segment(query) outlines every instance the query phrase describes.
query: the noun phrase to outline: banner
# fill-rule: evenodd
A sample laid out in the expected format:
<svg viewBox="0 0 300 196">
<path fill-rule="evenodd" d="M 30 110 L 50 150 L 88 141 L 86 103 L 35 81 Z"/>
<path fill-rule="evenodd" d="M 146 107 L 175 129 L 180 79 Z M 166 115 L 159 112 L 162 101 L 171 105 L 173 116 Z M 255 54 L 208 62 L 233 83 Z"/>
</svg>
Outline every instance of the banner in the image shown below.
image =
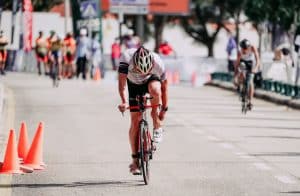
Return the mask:
<svg viewBox="0 0 300 196">
<path fill-rule="evenodd" d="M 32 5 L 31 0 L 24 0 L 23 3 L 23 14 L 24 24 L 23 22 L 24 30 L 23 40 L 24 42 L 24 50 L 27 52 L 31 50 L 32 48 L 32 29 L 33 17 L 32 15 L 33 9 Z"/>
<path fill-rule="evenodd" d="M 150 13 L 157 14 L 167 14 L 176 15 L 185 15 L 189 14 L 190 6 L 190 0 L 149 0 L 149 7 Z"/>
<path fill-rule="evenodd" d="M 190 12 L 190 0 L 148 0 L 148 7 L 147 9 L 148 13 L 155 14 L 160 14 L 179 15 L 188 15 Z M 114 10 L 115 3 L 119 3 L 121 2 L 126 5 L 126 4 L 135 3 L 140 6 L 144 4 L 145 3 L 136 3 L 140 1 L 136 0 L 101 0 L 101 9 L 104 11 Z M 126 9 L 125 12 L 123 13 L 126 13 Z"/>
</svg>

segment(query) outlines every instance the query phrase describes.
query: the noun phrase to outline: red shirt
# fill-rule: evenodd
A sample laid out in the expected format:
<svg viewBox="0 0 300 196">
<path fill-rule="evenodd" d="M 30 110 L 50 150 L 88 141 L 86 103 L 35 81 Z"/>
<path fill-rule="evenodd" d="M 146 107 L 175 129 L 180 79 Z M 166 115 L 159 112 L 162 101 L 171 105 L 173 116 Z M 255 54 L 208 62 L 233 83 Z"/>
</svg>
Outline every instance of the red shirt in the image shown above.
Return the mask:
<svg viewBox="0 0 300 196">
<path fill-rule="evenodd" d="M 163 54 L 164 55 L 170 55 L 173 51 L 173 49 L 167 44 L 161 44 L 159 47 L 159 53 Z"/>
<path fill-rule="evenodd" d="M 121 54 L 121 49 L 119 44 L 115 43 L 112 45 L 112 53 L 111 54 L 112 58 L 120 58 Z"/>
</svg>

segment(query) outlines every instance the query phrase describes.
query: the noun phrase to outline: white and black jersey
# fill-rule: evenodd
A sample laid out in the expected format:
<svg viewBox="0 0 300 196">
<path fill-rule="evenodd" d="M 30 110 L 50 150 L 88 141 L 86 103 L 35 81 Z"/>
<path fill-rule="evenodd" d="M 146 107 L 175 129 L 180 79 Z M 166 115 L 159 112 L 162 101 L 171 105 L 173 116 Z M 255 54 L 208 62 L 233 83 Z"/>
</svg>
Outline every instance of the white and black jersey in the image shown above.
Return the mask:
<svg viewBox="0 0 300 196">
<path fill-rule="evenodd" d="M 145 75 L 142 74 L 136 70 L 133 61 L 133 56 L 135 52 L 138 49 L 133 48 L 126 50 L 122 55 L 120 61 L 119 69 L 119 73 L 127 74 L 127 79 L 131 82 L 135 84 L 143 84 L 147 82 L 150 77 L 154 75 L 160 79 L 161 81 L 166 80 L 165 67 L 165 66 L 159 55 L 153 52 L 151 52 L 153 56 L 153 67 L 150 72 L 149 74 Z"/>
</svg>

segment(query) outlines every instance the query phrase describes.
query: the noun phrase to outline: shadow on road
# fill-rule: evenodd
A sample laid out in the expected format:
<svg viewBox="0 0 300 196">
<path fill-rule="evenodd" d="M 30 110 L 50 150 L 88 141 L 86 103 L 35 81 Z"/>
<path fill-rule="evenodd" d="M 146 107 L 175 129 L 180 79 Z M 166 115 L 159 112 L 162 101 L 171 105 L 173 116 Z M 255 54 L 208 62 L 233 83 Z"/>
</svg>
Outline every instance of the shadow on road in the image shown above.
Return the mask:
<svg viewBox="0 0 300 196">
<path fill-rule="evenodd" d="M 286 192 L 279 192 L 282 194 L 299 194 L 300 192 L 300 191 L 290 191 Z"/>
<path fill-rule="evenodd" d="M 252 156 L 270 156 L 268 157 L 272 156 L 276 156 L 291 157 L 300 156 L 300 153 L 298 152 L 269 152 L 267 153 L 263 153 L 251 154 L 248 155 Z"/>
<path fill-rule="evenodd" d="M 248 136 L 246 137 L 255 138 L 263 138 L 278 139 L 290 139 L 299 140 L 300 138 L 300 137 L 285 136 Z"/>
<path fill-rule="evenodd" d="M 94 187 L 92 188 L 99 187 L 109 186 L 124 187 L 131 187 L 140 186 L 144 185 L 143 181 L 85 181 L 81 182 L 61 183 L 54 183 L 34 184 L 0 184 L 0 188 L 52 188 L 50 187 L 57 188 L 65 188 L 84 187 Z"/>
</svg>

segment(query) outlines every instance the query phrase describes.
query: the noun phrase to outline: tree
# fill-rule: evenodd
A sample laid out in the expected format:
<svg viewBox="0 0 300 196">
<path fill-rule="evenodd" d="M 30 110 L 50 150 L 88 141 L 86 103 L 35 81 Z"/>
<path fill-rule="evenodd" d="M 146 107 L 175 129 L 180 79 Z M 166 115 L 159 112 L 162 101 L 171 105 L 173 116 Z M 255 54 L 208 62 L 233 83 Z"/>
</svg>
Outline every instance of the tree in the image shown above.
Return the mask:
<svg viewBox="0 0 300 196">
<path fill-rule="evenodd" d="M 272 44 L 273 48 L 276 47 L 278 38 L 282 34 L 280 31 L 287 33 L 291 28 L 291 26 L 294 22 L 296 11 L 300 6 L 300 0 L 247 0 L 245 8 L 245 13 L 249 19 L 258 25 L 265 21 L 269 22 L 272 26 Z"/>
<path fill-rule="evenodd" d="M 214 5 L 214 1 L 208 1 L 210 0 L 205 1 L 199 0 L 193 0 L 192 2 L 194 3 L 195 7 L 192 11 L 191 15 L 187 20 L 183 20 L 183 25 L 187 33 L 193 38 L 197 41 L 203 43 L 208 49 L 208 56 L 210 57 L 214 56 L 214 51 L 213 49 L 215 40 L 217 36 L 217 35 L 223 26 L 223 22 L 225 15 L 225 8 L 223 5 L 219 6 L 215 4 Z M 216 25 L 216 29 L 211 32 L 210 27 L 206 24 L 211 23 L 217 24 Z"/>
<path fill-rule="evenodd" d="M 46 0 L 32 0 L 32 3 L 34 11 L 48 11 L 54 6 L 58 4 L 60 4 L 64 2 L 64 0 L 50 0 L 52 1 Z M 3 4 L 3 10 L 11 10 L 12 8 L 12 2 L 15 0 L 5 0 Z M 17 0 L 19 1 L 21 0 Z"/>
</svg>

